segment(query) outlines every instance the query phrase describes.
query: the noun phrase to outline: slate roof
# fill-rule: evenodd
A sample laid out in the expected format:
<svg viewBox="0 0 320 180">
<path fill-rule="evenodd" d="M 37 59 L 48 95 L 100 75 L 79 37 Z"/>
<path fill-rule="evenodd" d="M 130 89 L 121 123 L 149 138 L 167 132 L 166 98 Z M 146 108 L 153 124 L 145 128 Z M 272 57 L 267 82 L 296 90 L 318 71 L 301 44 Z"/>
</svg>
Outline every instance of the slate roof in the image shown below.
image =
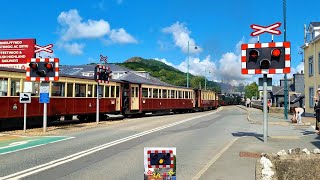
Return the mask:
<svg viewBox="0 0 320 180">
<path fill-rule="evenodd" d="M 164 82 L 154 77 L 149 76 L 151 77 L 148 78 L 135 74 L 133 70 L 119 66 L 115 64 L 108 64 L 108 65 L 113 72 L 122 72 L 126 73 L 126 74 L 117 79 L 112 79 L 112 81 L 116 82 L 120 82 L 122 81 L 140 84 L 145 84 L 163 86 L 171 87 L 175 87 L 189 89 L 191 88 L 176 86 L 172 85 Z M 60 76 L 77 78 L 86 79 L 93 79 L 94 68 L 97 65 L 93 64 L 91 65 L 63 65 L 59 66 L 60 74 Z M 0 70 L 14 72 L 25 72 L 25 70 L 17 69 L 12 68 L 0 67 Z M 92 76 L 87 76 L 82 73 L 92 73 Z"/>
<path fill-rule="evenodd" d="M 320 26 L 320 22 L 311 22 L 310 24 L 314 27 L 319 27 Z"/>
</svg>

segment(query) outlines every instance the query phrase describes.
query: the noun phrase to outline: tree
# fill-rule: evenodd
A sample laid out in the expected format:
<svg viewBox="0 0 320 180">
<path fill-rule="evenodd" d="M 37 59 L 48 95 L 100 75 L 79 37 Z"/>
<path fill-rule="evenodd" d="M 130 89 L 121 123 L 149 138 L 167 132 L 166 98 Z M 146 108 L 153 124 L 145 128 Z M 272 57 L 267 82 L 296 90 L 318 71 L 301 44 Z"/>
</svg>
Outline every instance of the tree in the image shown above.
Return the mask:
<svg viewBox="0 0 320 180">
<path fill-rule="evenodd" d="M 254 95 L 255 96 L 257 97 L 259 93 L 258 90 L 258 84 L 257 86 L 256 82 L 254 82 L 249 85 L 245 86 L 244 91 L 245 91 L 245 95 L 246 97 L 251 99 Z"/>
<path fill-rule="evenodd" d="M 205 80 L 203 76 L 196 76 L 192 78 L 191 79 L 190 83 L 191 87 L 200 89 L 200 85 L 202 90 L 203 88 L 204 90 L 204 86 Z"/>
</svg>

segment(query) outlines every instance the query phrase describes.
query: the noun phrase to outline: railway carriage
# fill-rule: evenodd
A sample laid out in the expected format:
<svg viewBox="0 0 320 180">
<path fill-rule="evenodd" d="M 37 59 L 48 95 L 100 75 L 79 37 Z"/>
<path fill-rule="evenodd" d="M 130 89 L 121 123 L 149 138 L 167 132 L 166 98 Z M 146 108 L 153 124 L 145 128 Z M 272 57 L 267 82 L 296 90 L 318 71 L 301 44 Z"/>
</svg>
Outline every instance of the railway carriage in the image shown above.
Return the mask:
<svg viewBox="0 0 320 180">
<path fill-rule="evenodd" d="M 174 86 L 163 82 L 155 78 L 140 76 L 132 72 L 127 72 L 118 79 L 113 79 L 107 84 L 99 84 L 99 106 L 100 118 L 106 118 L 108 114 L 122 114 L 125 116 L 136 114 L 142 114 L 150 112 L 187 112 L 207 110 L 216 108 L 218 105 L 218 98 L 215 92 L 207 90 L 203 90 Z M 60 73 L 59 81 L 55 82 L 49 82 L 49 90 L 50 102 L 47 106 L 48 110 L 48 121 L 71 120 L 75 117 L 81 121 L 94 120 L 96 115 L 97 83 L 94 81 L 92 76 L 83 76 L 66 74 Z M 39 94 L 41 82 L 31 82 L 25 81 L 25 71 L 16 69 L 4 68 L 0 68 L 0 104 L 2 104 L 0 111 L 0 130 L 12 127 L 23 127 L 23 104 L 19 104 L 19 92 L 32 92 L 32 100 L 27 109 L 27 126 L 42 125 L 43 109 L 43 104 L 39 104 Z"/>
</svg>

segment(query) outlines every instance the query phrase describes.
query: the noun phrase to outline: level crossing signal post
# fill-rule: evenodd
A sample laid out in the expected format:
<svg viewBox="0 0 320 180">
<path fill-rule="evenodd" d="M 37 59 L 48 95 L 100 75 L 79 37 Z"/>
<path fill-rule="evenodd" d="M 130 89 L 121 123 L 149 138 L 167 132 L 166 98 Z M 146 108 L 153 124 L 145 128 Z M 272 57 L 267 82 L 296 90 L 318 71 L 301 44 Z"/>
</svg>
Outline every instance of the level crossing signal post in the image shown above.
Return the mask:
<svg viewBox="0 0 320 180">
<path fill-rule="evenodd" d="M 26 79 L 28 81 L 36 81 L 41 82 L 40 88 L 39 103 L 43 103 L 44 104 L 43 115 L 43 131 L 46 132 L 47 130 L 47 105 L 50 101 L 49 92 L 50 89 L 49 84 L 50 81 L 58 81 L 59 79 L 59 59 L 57 58 L 29 58 L 28 60 L 27 58 Z"/>
<path fill-rule="evenodd" d="M 268 26 L 252 25 L 250 27 L 256 31 L 252 33 L 251 32 L 251 36 L 258 36 L 258 42 L 254 44 L 241 44 L 241 51 L 242 55 L 241 60 L 241 73 L 244 74 L 254 75 L 257 74 L 263 74 L 263 120 L 264 118 L 263 132 L 264 142 L 267 142 L 268 132 L 268 127 L 267 104 L 267 74 L 285 74 L 290 73 L 291 58 L 290 55 L 290 42 L 273 42 L 273 35 L 280 35 L 282 31 L 275 29 L 281 26 L 279 22 Z M 267 43 L 259 43 L 259 35 L 263 33 L 268 33 L 272 34 L 272 41 Z"/>
<path fill-rule="evenodd" d="M 108 66 L 107 68 L 107 61 L 108 57 L 106 56 L 100 55 L 100 62 L 103 61 L 105 62 L 105 65 L 101 65 L 99 64 L 95 67 L 94 74 L 94 78 L 97 83 L 97 87 L 96 94 L 97 92 L 96 109 L 96 123 L 99 124 L 99 94 L 100 96 L 99 89 L 99 83 L 109 83 L 110 77 L 110 76 L 112 72 Z"/>
</svg>

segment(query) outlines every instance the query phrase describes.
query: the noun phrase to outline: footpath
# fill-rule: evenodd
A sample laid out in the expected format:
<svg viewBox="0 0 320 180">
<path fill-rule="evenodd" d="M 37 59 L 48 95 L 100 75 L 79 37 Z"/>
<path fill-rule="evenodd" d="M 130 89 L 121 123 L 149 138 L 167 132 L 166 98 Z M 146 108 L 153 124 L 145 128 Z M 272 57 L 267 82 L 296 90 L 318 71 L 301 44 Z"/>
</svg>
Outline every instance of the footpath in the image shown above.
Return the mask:
<svg viewBox="0 0 320 180">
<path fill-rule="evenodd" d="M 314 124 L 316 119 L 308 117 L 302 117 L 303 124 L 301 125 L 291 123 L 291 115 L 286 119 L 283 118 L 283 114 L 272 113 L 268 114 L 268 138 L 267 142 L 263 142 L 263 133 L 262 129 L 263 125 L 263 113 L 260 109 L 248 108 L 239 105 L 238 107 L 246 110 L 248 114 L 247 118 L 252 127 L 258 127 L 258 132 L 253 129 L 252 132 L 234 135 L 236 139 L 232 144 L 208 169 L 200 178 L 202 180 L 231 180 L 235 179 L 240 180 L 255 180 L 255 170 L 256 162 L 260 157 L 261 153 L 276 153 L 283 149 L 287 151 L 292 148 L 301 148 L 301 150 L 305 148 L 311 151 L 317 148 L 320 148 L 320 136 L 315 133 Z"/>
</svg>

